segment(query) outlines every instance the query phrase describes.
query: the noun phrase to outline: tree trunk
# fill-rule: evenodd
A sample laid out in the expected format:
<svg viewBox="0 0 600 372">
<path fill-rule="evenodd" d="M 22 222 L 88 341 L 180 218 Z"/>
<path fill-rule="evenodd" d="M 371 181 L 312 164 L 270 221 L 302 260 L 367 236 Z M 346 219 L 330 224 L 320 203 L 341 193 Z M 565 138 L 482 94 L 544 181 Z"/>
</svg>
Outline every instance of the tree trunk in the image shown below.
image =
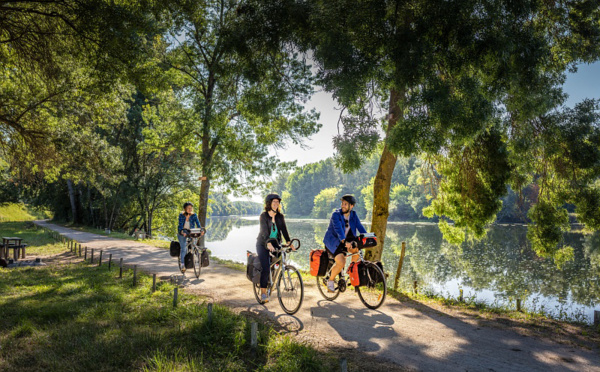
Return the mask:
<svg viewBox="0 0 600 372">
<path fill-rule="evenodd" d="M 72 222 L 75 223 L 78 221 L 77 211 L 76 198 L 75 192 L 72 180 L 71 179 L 67 179 L 67 184 L 69 195 L 71 207 L 72 217 Z"/>
<path fill-rule="evenodd" d="M 150 210 L 148 210 L 148 219 L 147 238 L 150 238 L 152 235 L 152 224 L 153 212 Z"/>
<path fill-rule="evenodd" d="M 378 239 L 378 246 L 374 248 L 367 250 L 365 258 L 371 261 L 380 261 L 384 246 L 387 227 L 387 220 L 389 216 L 389 204 L 391 183 L 392 177 L 397 160 L 397 156 L 391 153 L 386 142 L 384 146 L 379 165 L 374 182 L 374 196 L 371 231 L 377 235 Z M 393 88 L 390 93 L 389 114 L 388 125 L 386 129 L 386 140 L 390 131 L 396 124 L 401 113 L 398 103 L 400 99 L 403 99 L 403 95 Z"/>
<path fill-rule="evenodd" d="M 88 183 L 87 187 L 87 191 L 88 205 L 90 216 L 90 220 L 91 226 L 95 227 L 96 226 L 95 221 L 93 208 L 92 203 L 92 198 L 90 185 Z"/>
<path fill-rule="evenodd" d="M 210 181 L 207 176 L 207 178 L 201 181 L 201 186 L 199 200 L 198 211 L 198 215 L 200 223 L 202 227 L 206 227 L 207 211 L 209 197 Z M 200 245 L 204 247 L 204 235 L 200 240 Z"/>
</svg>

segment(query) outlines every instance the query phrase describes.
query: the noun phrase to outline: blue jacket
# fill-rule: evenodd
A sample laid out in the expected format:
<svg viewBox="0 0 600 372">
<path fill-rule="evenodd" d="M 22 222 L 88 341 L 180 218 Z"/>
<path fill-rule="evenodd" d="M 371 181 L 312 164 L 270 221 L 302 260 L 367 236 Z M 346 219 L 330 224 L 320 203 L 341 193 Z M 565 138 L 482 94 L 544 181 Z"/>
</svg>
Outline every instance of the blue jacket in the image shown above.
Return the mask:
<svg viewBox="0 0 600 372">
<path fill-rule="evenodd" d="M 327 249 L 333 253 L 342 241 L 346 238 L 345 233 L 345 219 L 340 209 L 336 209 L 331 216 L 329 225 L 323 241 Z M 367 233 L 366 229 L 362 225 L 355 211 L 351 210 L 349 218 L 349 223 L 350 231 L 357 237 L 356 229 L 360 233 Z"/>
<path fill-rule="evenodd" d="M 194 212 L 189 218 L 190 229 L 191 228 L 195 228 L 193 227 L 201 228 L 201 226 L 198 218 L 196 214 Z M 178 223 L 178 228 L 177 233 L 180 235 L 183 228 L 186 220 L 186 216 L 182 213 L 180 213 Z"/>
</svg>

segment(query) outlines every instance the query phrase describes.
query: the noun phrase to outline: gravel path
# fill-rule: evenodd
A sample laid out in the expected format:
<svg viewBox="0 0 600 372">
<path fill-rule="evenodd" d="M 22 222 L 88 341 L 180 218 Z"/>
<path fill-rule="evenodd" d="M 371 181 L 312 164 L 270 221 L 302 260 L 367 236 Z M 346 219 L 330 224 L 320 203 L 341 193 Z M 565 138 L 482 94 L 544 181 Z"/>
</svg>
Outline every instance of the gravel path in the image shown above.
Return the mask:
<svg viewBox="0 0 600 372">
<path fill-rule="evenodd" d="M 189 273 L 183 281 L 184 287 L 226 305 L 240 313 L 249 313 L 268 318 L 300 339 L 321 347 L 332 349 L 357 350 L 391 366 L 388 370 L 398 369 L 426 371 L 600 371 L 600 352 L 521 335 L 511 330 L 489 327 L 480 327 L 474 322 L 442 313 L 430 308 L 418 310 L 389 297 L 379 310 L 370 310 L 364 307 L 352 290 L 342 294 L 333 302 L 323 300 L 316 287 L 314 277 L 304 277 L 305 287 L 305 297 L 302 308 L 295 316 L 289 316 L 282 311 L 275 295 L 266 306 L 257 304 L 244 273 L 211 262 L 210 267 L 204 268 L 199 279 Z M 167 250 L 150 246 L 134 241 L 118 239 L 90 233 L 78 231 L 41 221 L 35 221 L 40 225 L 54 230 L 91 248 L 103 250 L 106 258 L 108 253 L 113 253 L 113 260 L 123 257 L 125 264 L 136 265 L 143 270 L 167 278 L 174 275 L 181 280 L 176 259 L 170 257 Z M 248 249 L 255 250 L 251 243 Z"/>
</svg>

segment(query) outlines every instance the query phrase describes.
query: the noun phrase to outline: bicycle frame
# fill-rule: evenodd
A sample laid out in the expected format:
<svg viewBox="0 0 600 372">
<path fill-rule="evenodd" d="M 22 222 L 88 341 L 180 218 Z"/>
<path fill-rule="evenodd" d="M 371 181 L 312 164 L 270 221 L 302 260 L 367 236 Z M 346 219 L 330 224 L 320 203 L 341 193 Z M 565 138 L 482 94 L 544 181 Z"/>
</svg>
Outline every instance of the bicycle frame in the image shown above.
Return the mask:
<svg viewBox="0 0 600 372">
<path fill-rule="evenodd" d="M 283 275 L 284 270 L 287 266 L 286 258 L 290 251 L 290 248 L 283 248 L 276 251 L 275 253 L 282 253 L 275 261 L 271 262 L 270 266 L 269 277 L 270 282 L 267 288 L 268 294 L 279 279 L 280 275 Z M 288 272 L 288 277 L 283 277 L 284 286 L 286 289 L 291 287 L 291 279 Z M 274 252 L 269 252 L 270 257 L 275 257 Z M 275 273 L 272 272 L 275 267 Z"/>
</svg>

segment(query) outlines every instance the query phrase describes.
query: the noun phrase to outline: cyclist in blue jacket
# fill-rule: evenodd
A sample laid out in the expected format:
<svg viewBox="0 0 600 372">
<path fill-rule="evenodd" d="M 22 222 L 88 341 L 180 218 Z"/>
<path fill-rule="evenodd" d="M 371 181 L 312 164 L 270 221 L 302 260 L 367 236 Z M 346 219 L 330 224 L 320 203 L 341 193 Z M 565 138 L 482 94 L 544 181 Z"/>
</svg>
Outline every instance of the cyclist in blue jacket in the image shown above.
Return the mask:
<svg viewBox="0 0 600 372">
<path fill-rule="evenodd" d="M 182 265 L 182 274 L 186 271 L 184 259 L 187 252 L 187 243 L 186 239 L 187 235 L 186 231 L 195 227 L 201 228 L 199 220 L 197 216 L 193 211 L 193 205 L 190 201 L 183 204 L 183 211 L 180 213 L 178 223 L 178 238 L 180 245 L 180 258 Z"/>
<path fill-rule="evenodd" d="M 331 270 L 331 275 L 328 281 L 327 287 L 329 292 L 334 292 L 335 287 L 334 283 L 335 277 L 344 269 L 346 262 L 346 257 L 344 253 L 355 253 L 359 250 L 353 247 L 351 242 L 356 240 L 357 235 L 367 232 L 361 223 L 356 213 L 353 209 L 356 203 L 356 198 L 352 195 L 347 194 L 341 197 L 341 208 L 333 212 L 330 221 L 329 226 L 323 241 L 330 254 L 334 257 L 335 263 Z M 355 234 L 357 230 L 359 234 Z"/>
</svg>

